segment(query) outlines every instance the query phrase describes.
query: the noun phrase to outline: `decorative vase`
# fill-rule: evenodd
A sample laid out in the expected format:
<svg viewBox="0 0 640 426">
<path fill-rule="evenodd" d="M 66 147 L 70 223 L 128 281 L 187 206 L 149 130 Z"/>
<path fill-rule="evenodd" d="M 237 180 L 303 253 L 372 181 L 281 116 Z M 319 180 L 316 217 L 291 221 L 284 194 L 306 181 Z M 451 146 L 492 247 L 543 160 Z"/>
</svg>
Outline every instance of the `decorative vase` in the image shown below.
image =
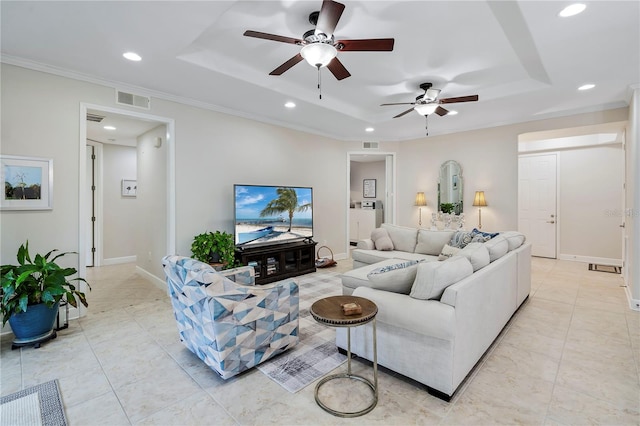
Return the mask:
<svg viewBox="0 0 640 426">
<path fill-rule="evenodd" d="M 44 303 L 33 305 L 29 305 L 26 312 L 14 314 L 9 318 L 9 323 L 15 336 L 14 345 L 24 345 L 36 343 L 50 338 L 54 333 L 53 328 L 58 312 L 59 303 L 55 303 L 53 306 L 49 307 Z"/>
</svg>

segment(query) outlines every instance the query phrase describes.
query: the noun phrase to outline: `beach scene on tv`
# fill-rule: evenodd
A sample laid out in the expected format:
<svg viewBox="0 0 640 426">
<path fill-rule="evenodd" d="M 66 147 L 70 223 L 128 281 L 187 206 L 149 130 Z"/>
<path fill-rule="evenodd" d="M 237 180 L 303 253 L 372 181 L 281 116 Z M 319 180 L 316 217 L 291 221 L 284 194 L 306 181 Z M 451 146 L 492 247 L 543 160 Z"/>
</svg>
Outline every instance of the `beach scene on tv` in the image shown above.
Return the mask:
<svg viewBox="0 0 640 426">
<path fill-rule="evenodd" d="M 236 244 L 247 245 L 254 245 L 281 242 L 291 240 L 309 238 L 313 237 L 312 188 L 235 185 L 235 236 Z"/>
</svg>

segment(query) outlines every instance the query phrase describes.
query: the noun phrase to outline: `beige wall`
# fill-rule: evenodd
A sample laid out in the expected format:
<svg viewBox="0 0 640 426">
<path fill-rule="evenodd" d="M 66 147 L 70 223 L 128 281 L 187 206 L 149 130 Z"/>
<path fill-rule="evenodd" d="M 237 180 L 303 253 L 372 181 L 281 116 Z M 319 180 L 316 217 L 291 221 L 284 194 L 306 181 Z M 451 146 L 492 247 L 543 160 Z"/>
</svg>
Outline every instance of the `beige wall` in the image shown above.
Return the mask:
<svg viewBox="0 0 640 426">
<path fill-rule="evenodd" d="M 374 199 L 381 200 L 384 204 L 385 196 L 386 181 L 385 170 L 385 160 L 380 161 L 360 162 L 352 161 L 350 165 L 350 180 L 351 184 L 350 189 L 350 198 L 352 202 L 360 202 L 364 200 L 363 193 L 363 183 L 364 179 L 376 179 L 376 198 Z"/>
</svg>

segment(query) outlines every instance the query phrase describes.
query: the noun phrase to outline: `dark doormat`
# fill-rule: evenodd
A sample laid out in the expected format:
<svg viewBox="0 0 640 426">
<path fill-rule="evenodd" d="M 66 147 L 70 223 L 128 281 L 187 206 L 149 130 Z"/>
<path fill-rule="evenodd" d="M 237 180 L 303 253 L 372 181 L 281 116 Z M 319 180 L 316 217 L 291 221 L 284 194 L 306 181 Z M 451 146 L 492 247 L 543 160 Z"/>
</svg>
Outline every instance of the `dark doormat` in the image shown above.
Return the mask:
<svg viewBox="0 0 640 426">
<path fill-rule="evenodd" d="M 603 272 L 621 274 L 621 267 L 617 266 L 606 265 L 602 265 L 590 263 L 589 266 L 589 271 L 592 271 Z"/>
</svg>

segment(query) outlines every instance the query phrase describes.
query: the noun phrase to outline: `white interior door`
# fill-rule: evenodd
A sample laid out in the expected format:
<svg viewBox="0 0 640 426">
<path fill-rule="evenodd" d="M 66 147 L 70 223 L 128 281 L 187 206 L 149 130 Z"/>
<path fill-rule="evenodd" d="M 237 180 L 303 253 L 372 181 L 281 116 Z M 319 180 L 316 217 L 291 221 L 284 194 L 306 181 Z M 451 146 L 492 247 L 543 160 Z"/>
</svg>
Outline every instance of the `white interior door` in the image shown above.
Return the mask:
<svg viewBox="0 0 640 426">
<path fill-rule="evenodd" d="M 528 241 L 532 243 L 532 255 L 541 257 L 556 258 L 557 254 L 557 154 L 552 154 L 519 156 L 518 183 L 518 229 L 526 236 Z"/>
<path fill-rule="evenodd" d="M 395 223 L 395 168 L 394 161 L 395 157 L 392 155 L 386 155 L 385 160 L 385 169 L 386 185 L 385 192 L 384 215 L 383 222 L 390 223 Z"/>
<path fill-rule="evenodd" d="M 86 266 L 94 266 L 95 252 L 95 195 L 94 197 L 95 187 L 94 160 L 95 158 L 93 145 L 87 143 L 86 156 L 86 180 L 85 189 L 88 202 L 88 215 L 85 219 L 86 223 Z"/>
</svg>

